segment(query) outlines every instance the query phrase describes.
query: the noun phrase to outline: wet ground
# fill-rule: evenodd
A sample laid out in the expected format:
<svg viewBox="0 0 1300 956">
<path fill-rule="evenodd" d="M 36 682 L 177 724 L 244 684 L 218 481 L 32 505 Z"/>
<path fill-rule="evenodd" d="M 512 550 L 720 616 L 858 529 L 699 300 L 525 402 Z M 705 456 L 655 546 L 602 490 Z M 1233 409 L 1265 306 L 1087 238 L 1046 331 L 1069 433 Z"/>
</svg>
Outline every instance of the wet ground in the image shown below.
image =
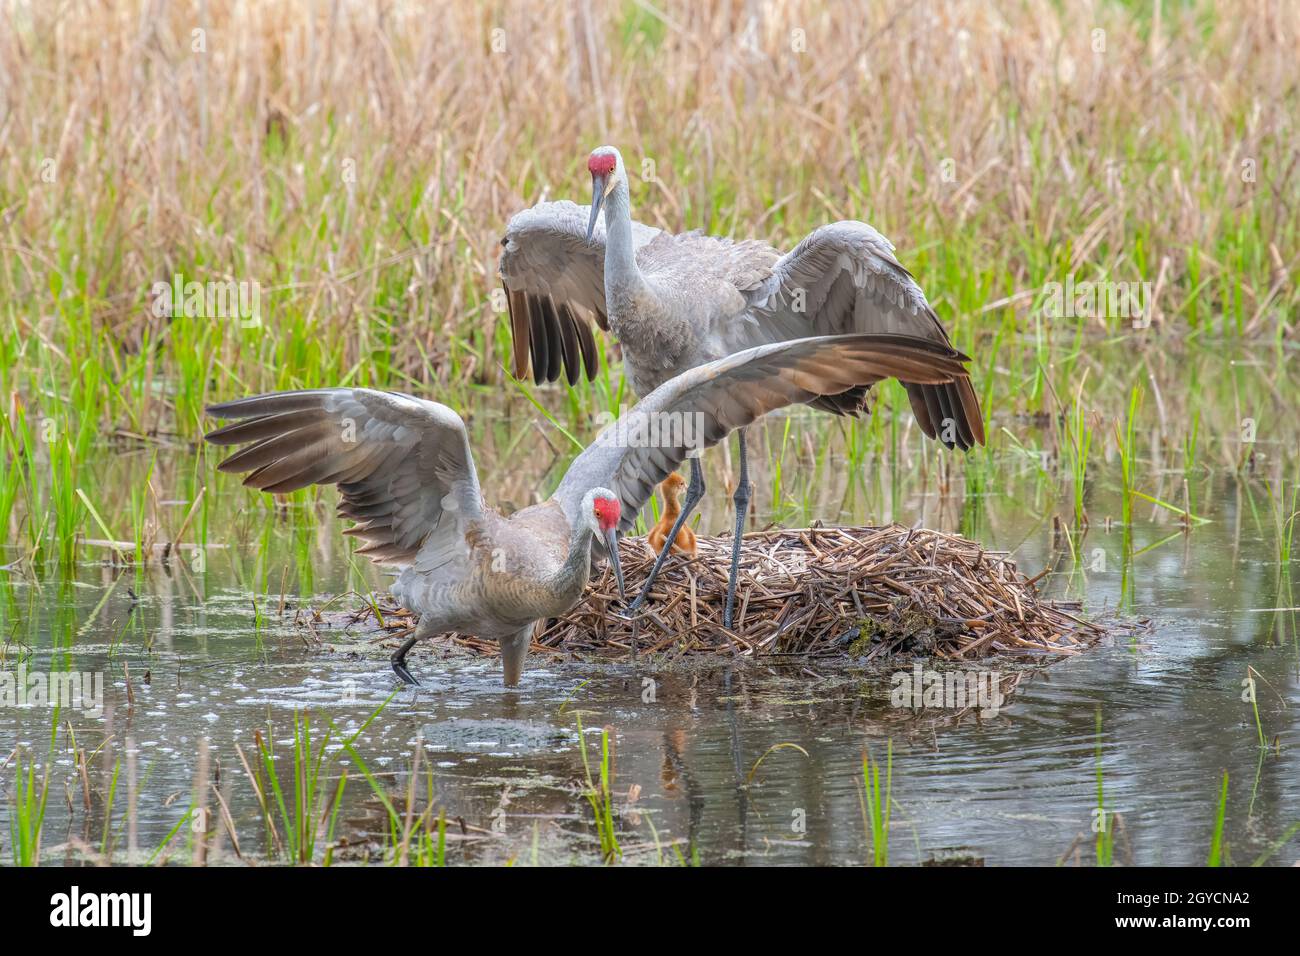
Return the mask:
<svg viewBox="0 0 1300 956">
<path fill-rule="evenodd" d="M 1229 777 L 1224 837 L 1232 863 L 1294 864 L 1300 857 L 1300 740 L 1297 619 L 1289 584 L 1296 568 L 1281 565 L 1267 498 L 1249 483 L 1223 477 L 1195 484 L 1196 511 L 1209 520 L 1186 532 L 1167 509 L 1138 505 L 1128 546 L 1119 527 L 1113 470 L 1100 467 L 1087 504 L 1093 527 L 1072 555 L 1050 518 L 1073 513 L 1069 499 L 1020 467 L 994 473 L 999 493 L 979 496 L 932 474 L 915 486 L 846 499 L 838 490 L 809 494 L 780 520 L 922 520 L 1012 551 L 1027 574 L 1053 564 L 1047 591 L 1082 600 L 1091 614 L 1150 618 L 1153 626 L 1042 669 L 996 658 L 980 665 L 1016 687 L 996 714 L 891 707 L 892 672 L 912 669 L 910 657 L 883 672 L 719 662 L 660 671 L 654 661 L 577 664 L 533 656 L 519 690 L 503 691 L 497 662 L 425 647 L 410 658 L 422 688 L 399 689 L 372 632 L 294 625 L 301 608 L 322 606 L 358 583 L 332 521 L 299 508 L 277 513 L 227 480 L 219 488 L 229 516 L 210 525 L 211 558 L 200 572 L 185 560 L 140 571 L 87 562 L 71 577 L 0 571 L 5 671 L 103 673 L 104 713 L 62 710 L 43 843 L 46 861 L 97 859 L 109 848 L 115 860 L 149 858 L 187 814 L 206 737 L 210 764 L 246 858 L 265 859 L 269 837 L 237 746 L 251 761 L 258 729 L 275 741 L 281 777 L 289 785 L 294 711 L 310 712 L 317 741 L 327 719 L 348 736 L 387 701 L 346 752 L 333 743 L 323 768 L 330 793 L 347 770 L 334 860 L 381 860 L 388 844 L 386 814 L 357 758 L 401 812 L 411 791 L 416 815 L 430 802 L 447 813 L 449 862 L 598 862 L 602 855 L 585 786 L 578 720 L 598 775 L 601 727 L 609 729 L 615 829 L 626 863 L 847 864 L 872 858 L 861 790 L 864 751 L 883 764 L 892 747 L 891 865 L 946 861 L 1012 864 L 1095 863 L 1099 767 L 1117 863 L 1202 864 L 1208 856 L 1223 773 Z M 0 761 L 19 745 L 44 764 L 51 736 L 52 711 L 33 703 L 0 708 Z M 702 527 L 712 533 L 726 526 L 725 496 L 715 495 Z M 208 828 L 222 836 L 210 859 L 236 860 L 224 822 Z M 182 834 L 158 857 L 187 860 L 193 850 Z M 0 773 L 7 822 L 13 758 Z M 770 475 L 756 477 L 760 506 L 771 500 Z M 69 726 L 85 759 L 84 776 L 72 749 Z M 1259 729 L 1245 682 L 1256 687 Z M 360 599 L 345 595 L 331 606 L 357 606 Z"/>
</svg>

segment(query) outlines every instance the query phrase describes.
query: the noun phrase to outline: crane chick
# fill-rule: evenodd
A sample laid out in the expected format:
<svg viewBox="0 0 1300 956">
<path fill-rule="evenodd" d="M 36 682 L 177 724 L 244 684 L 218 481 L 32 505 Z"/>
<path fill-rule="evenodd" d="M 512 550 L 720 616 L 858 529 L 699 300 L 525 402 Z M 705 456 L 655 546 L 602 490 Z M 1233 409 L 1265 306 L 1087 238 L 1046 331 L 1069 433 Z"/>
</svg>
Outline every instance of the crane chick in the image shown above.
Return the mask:
<svg viewBox="0 0 1300 956">
<path fill-rule="evenodd" d="M 654 553 L 658 554 L 662 549 L 666 540 L 680 513 L 680 502 L 686 483 L 679 473 L 671 472 L 660 486 L 663 494 L 664 509 L 659 520 L 646 536 L 647 543 Z M 692 529 L 683 523 L 673 544 L 674 551 L 693 559 L 696 555 L 696 538 Z"/>
</svg>

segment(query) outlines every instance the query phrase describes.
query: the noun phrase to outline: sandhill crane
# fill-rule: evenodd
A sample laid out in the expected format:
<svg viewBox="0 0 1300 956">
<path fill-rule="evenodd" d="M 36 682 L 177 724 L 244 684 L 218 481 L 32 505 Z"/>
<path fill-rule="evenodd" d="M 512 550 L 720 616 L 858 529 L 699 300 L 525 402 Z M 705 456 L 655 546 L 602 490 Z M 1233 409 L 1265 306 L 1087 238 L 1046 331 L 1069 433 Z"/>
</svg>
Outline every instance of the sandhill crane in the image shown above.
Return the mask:
<svg viewBox="0 0 1300 956">
<path fill-rule="evenodd" d="M 846 221 L 819 227 L 785 255 L 762 241 L 734 241 L 693 232 L 678 235 L 645 226 L 631 219 L 628 180 L 622 157 L 613 146 L 601 146 L 587 159 L 593 190 L 589 208 L 565 201 L 540 204 L 513 217 L 507 227 L 499 267 L 510 311 L 516 377 L 523 378 L 530 362 L 536 382 L 555 381 L 563 369 L 571 385 L 578 380 L 580 355 L 589 377 L 594 377 L 596 350 L 589 321 L 611 330 L 621 344 L 628 381 L 639 396 L 684 370 L 757 345 L 812 336 L 876 332 L 914 335 L 951 350 L 950 340 L 913 276 L 895 259 L 892 244 L 867 223 Z M 941 385 L 903 380 L 914 415 L 924 435 L 965 450 L 985 441 L 982 414 L 970 378 L 963 377 Z M 734 495 L 735 529 L 724 626 L 731 627 L 741 542 L 750 494 L 745 430 L 738 430 L 739 478 Z M 856 415 L 865 411 L 866 386 L 814 399 L 809 404 L 836 414 Z M 676 526 L 679 530 L 704 494 L 703 470 L 697 457 L 691 459 L 691 480 Z M 664 545 L 631 612 L 643 603 L 669 549 Z"/>
<path fill-rule="evenodd" d="M 406 654 L 421 638 L 452 631 L 499 640 L 506 685 L 517 685 L 535 622 L 565 613 L 581 598 L 594 562 L 610 559 L 620 594 L 624 591 L 615 533 L 629 529 L 650 493 L 691 451 L 673 430 L 654 431 L 653 420 L 682 421 L 693 415 L 700 446 L 709 446 L 773 409 L 892 377 L 925 382 L 951 381 L 966 374 L 960 356 L 922 340 L 890 334 L 807 339 L 759 347 L 693 369 L 661 385 L 598 436 L 572 463 L 551 499 L 504 517 L 484 504 L 464 422 L 450 407 L 403 394 L 356 388 L 333 388 L 265 394 L 210 406 L 210 415 L 237 421 L 207 434 L 214 445 L 249 444 L 220 463 L 220 471 L 247 474 L 244 485 L 281 494 L 313 484 L 339 484 L 339 515 L 359 522 L 345 532 L 366 539 L 359 553 L 401 569 L 391 591 L 420 618 L 416 629 L 390 660 L 395 673 L 405 682 L 416 683 L 405 664 Z M 665 438 L 656 444 L 628 437 L 657 434 Z"/>
</svg>

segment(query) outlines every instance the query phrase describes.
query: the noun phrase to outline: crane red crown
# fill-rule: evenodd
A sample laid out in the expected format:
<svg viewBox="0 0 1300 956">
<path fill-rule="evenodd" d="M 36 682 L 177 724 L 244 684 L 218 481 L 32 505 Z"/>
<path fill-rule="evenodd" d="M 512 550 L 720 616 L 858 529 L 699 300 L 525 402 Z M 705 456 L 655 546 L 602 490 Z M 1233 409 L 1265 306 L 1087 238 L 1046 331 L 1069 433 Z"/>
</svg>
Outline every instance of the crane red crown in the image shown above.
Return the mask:
<svg viewBox="0 0 1300 956">
<path fill-rule="evenodd" d="M 589 158 L 588 163 L 589 172 L 593 175 L 609 176 L 615 168 L 616 164 L 616 159 L 614 155 L 608 154 L 593 153 Z"/>
<path fill-rule="evenodd" d="M 595 498 L 594 505 L 594 510 L 597 517 L 599 526 L 605 531 L 616 529 L 621 513 L 620 502 L 614 498 Z"/>
</svg>

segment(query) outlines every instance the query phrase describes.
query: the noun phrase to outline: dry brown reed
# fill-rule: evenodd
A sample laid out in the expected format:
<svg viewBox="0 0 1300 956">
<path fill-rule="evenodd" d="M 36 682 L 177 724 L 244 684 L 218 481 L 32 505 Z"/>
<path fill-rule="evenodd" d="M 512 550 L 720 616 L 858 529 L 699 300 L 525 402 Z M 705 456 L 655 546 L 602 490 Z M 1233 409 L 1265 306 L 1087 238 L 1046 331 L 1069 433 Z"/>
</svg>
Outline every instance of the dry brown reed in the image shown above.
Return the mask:
<svg viewBox="0 0 1300 956">
<path fill-rule="evenodd" d="M 620 144 L 635 173 L 636 214 L 647 222 L 792 241 L 823 220 L 866 217 L 892 237 L 923 280 L 951 269 L 945 249 L 956 248 L 973 289 L 935 288 L 934 296 L 1029 307 L 1046 269 L 1153 282 L 1168 318 L 1195 301 L 1241 295 L 1247 326 L 1264 332 L 1295 305 L 1297 54 L 1300 50 L 1300 5 L 1282 0 L 1138 4 L 1036 0 L 841 4 L 821 0 L 520 3 L 140 1 L 123 3 L 5 3 L 0 14 L 0 294 L 25 332 L 71 361 L 58 321 L 70 295 L 115 342 L 163 336 L 167 322 L 145 309 L 151 285 L 178 272 L 259 282 L 271 297 L 272 324 L 294 315 L 294 341 L 251 341 L 232 325 L 206 348 L 211 374 L 236 369 L 249 389 L 319 368 L 348 370 L 386 349 L 383 379 L 498 381 L 505 339 L 492 295 L 497 240 L 508 214 L 544 196 L 583 198 L 585 151 L 605 140 Z M 383 332 L 400 326 L 406 347 L 393 351 Z"/>
</svg>

